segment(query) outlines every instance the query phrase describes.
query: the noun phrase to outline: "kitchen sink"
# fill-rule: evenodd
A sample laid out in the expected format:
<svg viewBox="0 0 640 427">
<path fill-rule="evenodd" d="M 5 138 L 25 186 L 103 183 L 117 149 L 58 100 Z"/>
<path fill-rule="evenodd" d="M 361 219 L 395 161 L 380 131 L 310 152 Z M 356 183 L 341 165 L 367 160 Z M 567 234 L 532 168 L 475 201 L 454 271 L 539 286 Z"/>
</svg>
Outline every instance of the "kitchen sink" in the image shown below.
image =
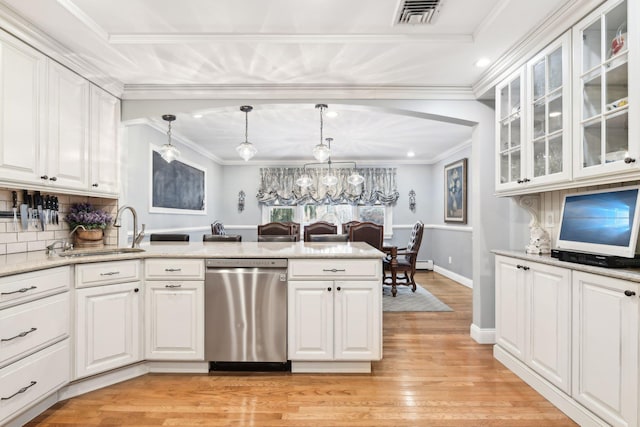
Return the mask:
<svg viewBox="0 0 640 427">
<path fill-rule="evenodd" d="M 127 254 L 144 252 L 144 249 L 136 248 L 113 248 L 111 249 L 105 249 L 83 250 L 75 250 L 63 252 L 59 253 L 59 256 L 66 257 L 76 257 L 93 256 L 106 255 Z"/>
</svg>

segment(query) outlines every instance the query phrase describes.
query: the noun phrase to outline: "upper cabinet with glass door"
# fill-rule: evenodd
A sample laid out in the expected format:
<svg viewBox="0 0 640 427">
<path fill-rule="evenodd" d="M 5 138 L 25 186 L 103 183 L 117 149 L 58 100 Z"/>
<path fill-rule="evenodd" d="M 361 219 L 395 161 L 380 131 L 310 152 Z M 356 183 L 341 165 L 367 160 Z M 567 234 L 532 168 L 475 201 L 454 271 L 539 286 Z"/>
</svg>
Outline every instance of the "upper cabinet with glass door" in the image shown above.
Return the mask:
<svg viewBox="0 0 640 427">
<path fill-rule="evenodd" d="M 527 186 L 562 182 L 571 180 L 571 148 L 570 131 L 571 127 L 570 78 L 570 45 L 571 35 L 570 31 L 551 44 L 527 63 L 527 84 L 525 116 L 527 120 L 526 137 L 526 166 L 525 181 Z"/>
<path fill-rule="evenodd" d="M 594 11 L 574 27 L 574 145 L 576 149 L 574 167 L 574 178 L 594 177 L 627 172 L 636 172 L 640 166 L 638 128 L 640 118 L 638 114 L 638 71 L 638 52 L 631 49 L 637 50 L 637 39 L 635 23 L 638 17 L 638 1 L 610 0 Z M 629 126 L 629 118 L 633 118 L 633 125 Z M 630 80 L 629 75 L 637 77 Z"/>
<path fill-rule="evenodd" d="M 522 101 L 524 97 L 524 78 L 523 69 L 520 69 L 496 87 L 496 114 L 497 120 L 496 127 L 498 163 L 496 170 L 496 190 L 505 190 L 516 188 L 524 182 L 523 153 L 522 144 L 524 133 L 522 118 Z"/>
</svg>

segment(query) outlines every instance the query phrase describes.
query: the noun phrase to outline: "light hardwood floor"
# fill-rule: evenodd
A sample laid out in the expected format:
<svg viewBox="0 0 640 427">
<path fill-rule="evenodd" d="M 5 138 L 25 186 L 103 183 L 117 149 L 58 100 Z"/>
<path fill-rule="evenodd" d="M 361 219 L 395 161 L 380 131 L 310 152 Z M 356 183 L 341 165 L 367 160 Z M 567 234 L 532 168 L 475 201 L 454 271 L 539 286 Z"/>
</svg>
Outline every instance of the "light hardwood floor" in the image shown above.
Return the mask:
<svg viewBox="0 0 640 427">
<path fill-rule="evenodd" d="M 205 375 L 150 374 L 56 404 L 27 426 L 254 426 L 259 427 L 282 426 L 306 427 L 315 426 L 446 426 L 465 427 L 488 426 L 533 427 L 576 426 L 573 422 L 493 358 L 491 345 L 478 345 L 468 336 L 471 317 L 471 290 L 433 272 L 420 272 L 417 280 L 455 311 L 450 312 L 384 313 L 384 360 L 374 363 L 372 374 L 217 373 Z"/>
</svg>

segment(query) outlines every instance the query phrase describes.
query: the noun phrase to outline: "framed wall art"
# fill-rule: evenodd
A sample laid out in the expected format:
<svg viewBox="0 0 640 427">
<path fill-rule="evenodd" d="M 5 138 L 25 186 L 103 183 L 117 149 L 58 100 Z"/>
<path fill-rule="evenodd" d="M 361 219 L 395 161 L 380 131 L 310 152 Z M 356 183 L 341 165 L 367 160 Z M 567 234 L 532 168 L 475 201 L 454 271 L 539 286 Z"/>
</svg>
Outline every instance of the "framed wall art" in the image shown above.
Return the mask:
<svg viewBox="0 0 640 427">
<path fill-rule="evenodd" d="M 467 159 L 465 158 L 449 164 L 444 167 L 444 193 L 445 197 L 444 204 L 444 221 L 446 222 L 466 224 L 467 220 Z"/>
</svg>

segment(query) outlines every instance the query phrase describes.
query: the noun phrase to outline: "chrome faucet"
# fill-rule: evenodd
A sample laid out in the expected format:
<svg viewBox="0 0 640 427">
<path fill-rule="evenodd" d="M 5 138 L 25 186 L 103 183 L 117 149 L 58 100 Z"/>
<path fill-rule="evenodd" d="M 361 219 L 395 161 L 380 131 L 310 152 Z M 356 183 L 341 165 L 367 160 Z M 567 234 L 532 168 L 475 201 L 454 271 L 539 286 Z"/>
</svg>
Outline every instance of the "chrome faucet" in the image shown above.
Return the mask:
<svg viewBox="0 0 640 427">
<path fill-rule="evenodd" d="M 64 252 L 73 249 L 73 245 L 65 240 L 61 239 L 57 240 L 54 241 L 54 242 L 47 246 L 46 247 L 46 255 L 55 255 L 56 253 L 55 249 L 58 244 L 61 244 L 61 248 Z"/>
<path fill-rule="evenodd" d="M 123 205 L 117 212 L 113 225 L 116 227 L 121 227 L 120 219 L 123 211 L 127 209 L 131 211 L 133 218 L 133 237 L 132 248 L 140 247 L 138 246 L 144 237 L 145 224 L 142 225 L 140 232 L 138 232 L 137 213 L 133 207 L 127 205 Z"/>
</svg>

